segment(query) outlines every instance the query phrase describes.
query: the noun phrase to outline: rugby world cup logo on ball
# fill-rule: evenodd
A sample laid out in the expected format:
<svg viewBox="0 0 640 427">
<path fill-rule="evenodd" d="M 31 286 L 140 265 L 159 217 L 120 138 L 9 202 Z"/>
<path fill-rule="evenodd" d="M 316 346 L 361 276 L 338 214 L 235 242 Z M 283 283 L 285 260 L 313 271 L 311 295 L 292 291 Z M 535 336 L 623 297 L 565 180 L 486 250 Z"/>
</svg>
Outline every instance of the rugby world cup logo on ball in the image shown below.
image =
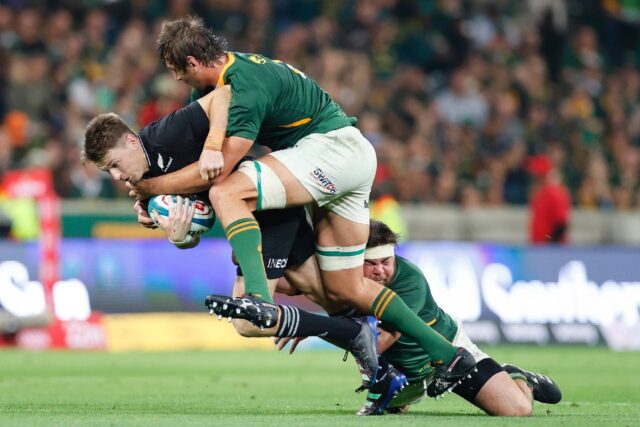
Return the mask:
<svg viewBox="0 0 640 427">
<path fill-rule="evenodd" d="M 189 234 L 194 235 L 200 235 L 209 231 L 213 226 L 215 222 L 215 212 L 208 202 L 196 196 L 189 196 L 190 203 L 195 204 L 195 210 L 190 229 Z M 165 218 L 169 216 L 169 210 L 171 206 L 177 202 L 177 195 L 158 195 L 153 197 L 149 200 L 147 208 L 149 214 L 153 219 L 154 213 Z"/>
</svg>

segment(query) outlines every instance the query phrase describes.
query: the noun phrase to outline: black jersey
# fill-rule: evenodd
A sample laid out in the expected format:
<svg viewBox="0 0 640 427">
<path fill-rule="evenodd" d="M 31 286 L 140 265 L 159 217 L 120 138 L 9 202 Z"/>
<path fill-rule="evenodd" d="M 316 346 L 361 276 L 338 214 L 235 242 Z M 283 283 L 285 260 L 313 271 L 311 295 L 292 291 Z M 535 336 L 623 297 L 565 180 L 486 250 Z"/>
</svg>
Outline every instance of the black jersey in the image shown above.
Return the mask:
<svg viewBox="0 0 640 427">
<path fill-rule="evenodd" d="M 150 168 L 143 178 L 152 178 L 179 170 L 199 160 L 209 128 L 208 117 L 197 101 L 192 103 L 156 121 L 141 129 L 139 134 Z M 304 208 L 300 206 L 286 209 L 255 212 L 255 217 L 261 228 L 263 247 L 262 252 L 268 279 L 281 278 L 287 265 L 300 265 L 314 253 L 313 234 L 307 222 Z M 207 198 L 207 193 L 203 192 L 200 196 Z M 239 269 L 237 274 L 242 275 Z"/>
<path fill-rule="evenodd" d="M 146 126 L 140 130 L 139 134 L 149 165 L 149 170 L 142 178 L 155 177 L 178 170 L 198 161 L 209 131 L 209 121 L 207 115 L 198 102 L 192 102 L 186 106 Z"/>
</svg>

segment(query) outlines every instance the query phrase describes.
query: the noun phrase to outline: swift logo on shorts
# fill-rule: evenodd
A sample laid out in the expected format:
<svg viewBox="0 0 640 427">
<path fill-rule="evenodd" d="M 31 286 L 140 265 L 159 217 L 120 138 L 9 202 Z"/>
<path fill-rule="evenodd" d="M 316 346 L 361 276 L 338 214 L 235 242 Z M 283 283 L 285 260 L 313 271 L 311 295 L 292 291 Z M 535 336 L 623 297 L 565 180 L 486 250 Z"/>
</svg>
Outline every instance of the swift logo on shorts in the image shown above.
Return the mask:
<svg viewBox="0 0 640 427">
<path fill-rule="evenodd" d="M 319 183 L 321 187 L 331 194 L 336 194 L 337 190 L 336 186 L 326 177 L 324 173 L 320 168 L 316 168 L 312 173 L 312 177 Z"/>
</svg>

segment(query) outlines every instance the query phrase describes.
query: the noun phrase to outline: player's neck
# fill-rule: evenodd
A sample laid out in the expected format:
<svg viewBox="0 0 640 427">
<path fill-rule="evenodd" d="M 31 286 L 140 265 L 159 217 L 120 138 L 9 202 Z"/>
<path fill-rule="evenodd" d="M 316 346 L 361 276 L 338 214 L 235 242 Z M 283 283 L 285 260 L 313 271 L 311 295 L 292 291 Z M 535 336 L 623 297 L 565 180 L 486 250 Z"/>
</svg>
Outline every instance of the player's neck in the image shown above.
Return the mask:
<svg viewBox="0 0 640 427">
<path fill-rule="evenodd" d="M 223 70 L 229 61 L 229 55 L 230 54 L 226 53 L 222 56 L 216 61 L 215 61 L 208 71 L 209 71 L 207 81 L 213 88 L 217 85 L 219 78 L 223 71 Z"/>
</svg>

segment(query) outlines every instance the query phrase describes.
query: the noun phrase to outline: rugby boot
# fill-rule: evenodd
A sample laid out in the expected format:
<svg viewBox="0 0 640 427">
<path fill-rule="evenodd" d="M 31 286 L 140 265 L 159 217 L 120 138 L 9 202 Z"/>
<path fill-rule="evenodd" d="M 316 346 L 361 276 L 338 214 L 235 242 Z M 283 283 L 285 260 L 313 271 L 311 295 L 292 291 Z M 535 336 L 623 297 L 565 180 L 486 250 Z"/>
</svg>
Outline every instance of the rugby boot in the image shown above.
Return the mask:
<svg viewBox="0 0 640 427">
<path fill-rule="evenodd" d="M 503 364 L 502 367 L 508 374 L 518 373 L 524 376 L 532 390 L 534 400 L 542 403 L 553 404 L 560 402 L 562 394 L 558 386 L 547 376 L 534 372 L 530 372 L 513 365 L 507 364 Z"/>
<path fill-rule="evenodd" d="M 246 294 L 237 298 L 221 295 L 209 295 L 204 302 L 211 315 L 216 314 L 219 319 L 226 317 L 230 319 L 241 319 L 249 321 L 261 329 L 274 327 L 277 323 L 278 317 L 278 309 L 276 305 L 267 302 L 250 294 Z"/>
<path fill-rule="evenodd" d="M 454 358 L 448 365 L 431 363 L 435 369 L 433 381 L 427 386 L 427 394 L 431 397 L 437 398 L 446 392 L 452 392 L 454 388 L 466 379 L 471 377 L 474 373 L 478 372 L 475 359 L 472 354 L 462 347 L 458 347 Z"/>
<path fill-rule="evenodd" d="M 347 349 L 353 356 L 358 366 L 362 380 L 362 386 L 356 391 L 359 391 L 370 388 L 376 381 L 376 377 L 379 370 L 379 365 L 377 347 L 378 336 L 377 323 L 377 319 L 373 316 L 365 316 L 367 317 L 355 318 L 353 319 L 361 324 L 361 329 L 357 336 L 350 341 L 347 345 Z"/>
<path fill-rule="evenodd" d="M 383 364 L 380 370 L 381 373 L 375 384 L 370 387 L 365 404 L 356 414 L 360 416 L 383 415 L 390 401 L 409 384 L 405 375 L 397 369 L 388 364 Z"/>
</svg>

